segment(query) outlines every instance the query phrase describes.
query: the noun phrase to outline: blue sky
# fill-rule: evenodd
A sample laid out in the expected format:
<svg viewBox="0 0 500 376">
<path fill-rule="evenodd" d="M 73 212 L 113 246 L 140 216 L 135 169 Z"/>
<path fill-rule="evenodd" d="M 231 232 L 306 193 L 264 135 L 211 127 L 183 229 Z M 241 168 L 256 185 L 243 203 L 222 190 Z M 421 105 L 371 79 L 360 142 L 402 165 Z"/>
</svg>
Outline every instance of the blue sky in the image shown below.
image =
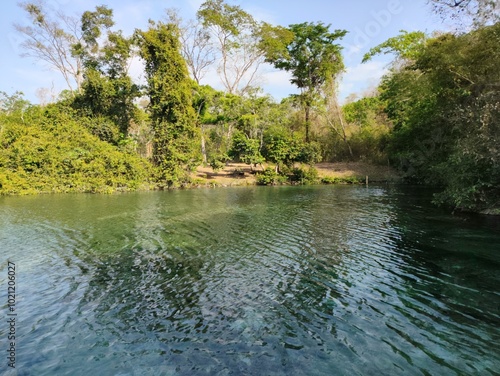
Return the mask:
<svg viewBox="0 0 500 376">
<path fill-rule="evenodd" d="M 449 29 L 448 25 L 443 24 L 439 17 L 433 14 L 426 0 L 256 0 L 226 0 L 230 4 L 239 5 L 259 20 L 285 26 L 295 23 L 320 21 L 331 25 L 331 29 L 345 29 L 349 32 L 341 42 L 347 71 L 343 76 L 339 89 L 339 95 L 342 100 L 352 93 L 362 94 L 375 86 L 386 69 L 391 56 L 380 56 L 365 64 L 361 64 L 362 55 L 369 49 L 404 30 L 410 31 L 419 30 L 429 32 Z M 37 89 L 46 88 L 56 94 L 66 87 L 60 73 L 48 69 L 45 65 L 30 58 L 20 57 L 21 36 L 14 30 L 13 23 L 28 24 L 24 11 L 18 7 L 16 0 L 8 0 L 3 3 L 0 18 L 0 90 L 10 94 L 17 90 L 22 91 L 28 100 L 38 104 Z M 192 19 L 203 0 L 145 0 L 141 1 L 119 0 L 45 0 L 51 7 L 70 15 L 77 15 L 86 10 L 93 10 L 96 5 L 104 4 L 113 9 L 117 28 L 123 30 L 126 35 L 131 34 L 135 28 L 146 29 L 148 19 L 158 20 L 163 18 L 165 8 L 177 8 L 184 19 Z M 285 72 L 278 72 L 267 66 L 262 84 L 264 91 L 279 99 L 296 92 Z M 208 74 L 204 83 L 220 88 L 216 74 Z M 137 63 L 131 66 L 131 74 L 139 75 L 140 67 Z"/>
</svg>

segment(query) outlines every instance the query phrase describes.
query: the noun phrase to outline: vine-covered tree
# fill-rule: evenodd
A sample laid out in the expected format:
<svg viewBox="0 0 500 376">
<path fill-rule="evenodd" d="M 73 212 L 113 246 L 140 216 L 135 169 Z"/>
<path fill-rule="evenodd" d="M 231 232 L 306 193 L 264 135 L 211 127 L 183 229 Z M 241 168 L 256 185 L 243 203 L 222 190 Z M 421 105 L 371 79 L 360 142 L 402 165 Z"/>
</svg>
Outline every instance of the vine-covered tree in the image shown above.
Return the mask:
<svg viewBox="0 0 500 376">
<path fill-rule="evenodd" d="M 191 89 L 191 82 L 189 78 L 186 64 L 180 52 L 179 35 L 178 28 L 173 24 L 156 23 L 150 21 L 149 29 L 145 31 L 136 30 L 136 35 L 140 50 L 140 55 L 144 61 L 147 84 L 146 90 L 150 101 L 149 107 L 154 131 L 154 143 L 153 160 L 159 170 L 158 180 L 165 185 L 170 186 L 182 180 L 187 179 L 186 172 L 198 162 L 199 150 L 197 131 Z"/>
</svg>

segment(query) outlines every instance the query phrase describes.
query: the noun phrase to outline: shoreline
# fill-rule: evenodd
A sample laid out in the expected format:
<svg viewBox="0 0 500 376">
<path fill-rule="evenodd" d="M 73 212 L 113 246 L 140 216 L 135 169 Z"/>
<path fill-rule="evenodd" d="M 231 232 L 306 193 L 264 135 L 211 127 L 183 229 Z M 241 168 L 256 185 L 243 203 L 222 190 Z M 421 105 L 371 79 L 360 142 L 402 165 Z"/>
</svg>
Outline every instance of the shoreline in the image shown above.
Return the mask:
<svg viewBox="0 0 500 376">
<path fill-rule="evenodd" d="M 394 168 L 386 166 L 375 165 L 361 162 L 348 162 L 326 163 L 317 163 L 313 166 L 318 172 L 318 179 L 328 181 L 319 184 L 352 184 L 357 180 L 364 183 L 368 175 L 368 182 L 379 183 L 397 183 L 401 181 L 401 178 Z M 227 163 L 221 171 L 214 172 L 210 166 L 200 166 L 192 174 L 192 184 L 202 186 L 214 187 L 219 186 L 234 186 L 257 185 L 256 176 L 256 172 L 261 172 L 267 167 L 274 167 L 274 165 L 268 164 L 260 165 L 254 168 L 247 164 L 239 163 Z M 294 167 L 305 167 L 307 166 L 298 164 Z"/>
<path fill-rule="evenodd" d="M 173 187 L 161 187 L 152 183 L 146 182 L 134 189 L 126 188 L 115 188 L 106 186 L 96 191 L 63 190 L 59 191 L 37 191 L 33 190 L 17 193 L 0 193 L 0 197 L 32 196 L 56 194 L 115 194 L 137 192 L 145 192 L 208 188 L 258 186 L 256 175 L 269 167 L 274 168 L 274 164 L 265 164 L 255 167 L 242 163 L 227 163 L 221 170 L 215 171 L 209 166 L 200 166 L 190 174 L 191 182 L 183 183 Z M 309 185 L 366 185 L 366 177 L 368 177 L 368 184 L 404 184 L 403 179 L 393 167 L 377 165 L 361 162 L 322 162 L 312 166 L 318 171 L 318 182 Z M 478 211 L 464 210 L 456 208 L 451 210 L 466 214 L 479 215 L 492 218 L 500 217 L 500 208 L 489 208 Z M 295 186 L 303 184 L 296 182 L 288 182 L 276 184 L 269 184 L 266 186 Z M 309 166 L 301 164 L 297 164 L 293 167 L 308 168 Z"/>
<path fill-rule="evenodd" d="M 15 192 L 1 192 L 0 196 L 28 196 L 44 194 L 73 194 L 78 193 L 105 194 L 122 193 L 140 191 L 148 191 L 199 188 L 203 187 L 212 188 L 218 187 L 249 186 L 259 185 L 257 181 L 257 174 L 267 168 L 274 168 L 275 164 L 263 164 L 256 167 L 242 163 L 227 163 L 222 169 L 215 171 L 209 166 L 198 166 L 195 171 L 190 173 L 188 182 L 180 183 L 170 187 L 162 186 L 149 181 L 145 181 L 133 187 L 116 187 L 105 185 L 96 188 L 88 189 L 84 187 L 76 188 L 62 186 L 48 190 L 39 190 L 33 187 L 26 187 L 22 190 Z M 337 163 L 318 163 L 313 166 L 317 172 L 317 184 L 365 184 L 367 176 L 370 183 L 401 183 L 401 178 L 394 168 L 361 162 L 339 162 Z M 274 185 L 300 185 L 300 182 L 285 182 Z M 308 169 L 308 165 L 296 164 L 292 167 Z"/>
</svg>

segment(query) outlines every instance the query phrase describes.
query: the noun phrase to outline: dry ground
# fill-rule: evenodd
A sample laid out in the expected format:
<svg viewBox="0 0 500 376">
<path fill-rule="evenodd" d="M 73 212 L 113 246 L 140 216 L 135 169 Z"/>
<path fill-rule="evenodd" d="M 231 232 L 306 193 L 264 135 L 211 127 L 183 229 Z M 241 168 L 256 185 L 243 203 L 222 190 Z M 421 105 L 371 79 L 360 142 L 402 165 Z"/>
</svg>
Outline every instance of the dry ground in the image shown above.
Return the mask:
<svg viewBox="0 0 500 376">
<path fill-rule="evenodd" d="M 393 182 L 399 180 L 399 176 L 395 170 L 388 166 L 374 165 L 362 162 L 340 162 L 338 163 L 320 163 L 315 166 L 320 177 L 326 177 L 326 176 L 343 178 L 350 177 L 355 177 L 363 179 L 367 176 L 369 177 L 369 181 L 376 182 Z"/>
<path fill-rule="evenodd" d="M 315 165 L 320 178 L 325 177 L 337 177 L 341 178 L 356 177 L 364 180 L 367 175 L 370 182 L 393 182 L 399 179 L 398 175 L 395 170 L 387 166 L 381 166 L 373 165 L 361 162 L 343 162 L 339 163 L 320 163 Z M 196 183 L 202 185 L 225 186 L 232 186 L 253 185 L 256 181 L 255 176 L 252 172 L 252 169 L 249 165 L 240 163 L 228 163 L 221 171 L 214 172 L 211 167 L 200 166 L 193 174 Z M 263 166 L 253 167 L 253 171 L 261 171 Z"/>
</svg>

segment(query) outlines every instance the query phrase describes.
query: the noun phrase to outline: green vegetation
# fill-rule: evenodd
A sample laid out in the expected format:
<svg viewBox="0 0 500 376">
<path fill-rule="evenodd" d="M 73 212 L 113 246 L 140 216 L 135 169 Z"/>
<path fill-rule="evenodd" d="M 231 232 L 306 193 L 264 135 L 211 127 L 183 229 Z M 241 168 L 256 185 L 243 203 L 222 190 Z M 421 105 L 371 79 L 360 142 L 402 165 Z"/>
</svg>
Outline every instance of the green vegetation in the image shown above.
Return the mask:
<svg viewBox="0 0 500 376">
<path fill-rule="evenodd" d="M 500 22 L 462 35 L 447 34 L 427 39 L 424 47 L 419 46 L 411 57 L 399 56 L 405 62 L 386 76 L 381 85 L 381 98 L 386 104 L 386 111 L 395 128 L 390 136 L 389 155 L 405 174 L 406 178 L 416 182 L 435 185 L 443 189 L 435 198 L 436 203 L 446 204 L 460 209 L 480 211 L 500 206 L 500 151 L 498 147 L 500 132 L 499 84 L 500 80 Z"/>
<path fill-rule="evenodd" d="M 196 19 L 185 23 L 171 10 L 165 22 L 150 21 L 147 30 L 137 30 L 129 37 L 114 28 L 113 11 L 105 6 L 99 6 L 75 19 L 59 14 L 51 14 L 40 4 L 22 3 L 31 23 L 27 26 L 16 25 L 16 30 L 26 37 L 23 47 L 28 55 L 45 61 L 62 74 L 69 87 L 55 104 L 31 106 L 20 92 L 0 95 L 0 195 L 48 192 L 104 192 L 199 185 L 204 181 L 193 177 L 192 171 L 202 164 L 221 171 L 228 162 L 247 163 L 259 184 L 359 183 L 357 178 L 320 178 L 313 164 L 320 162 L 362 162 L 397 167 L 408 181 L 440 187 L 434 202 L 459 209 L 496 213 L 500 205 L 500 158 L 499 139 L 500 25 L 497 19 L 488 16 L 489 5 L 475 7 L 474 26 L 471 32 L 429 36 L 421 32 L 403 32 L 370 49 L 362 61 L 367 61 L 377 54 L 392 54 L 395 58 L 390 71 L 375 90 L 364 98 L 350 98 L 341 106 L 337 98 L 338 79 L 344 69 L 342 50 L 338 42 L 347 33 L 320 22 L 305 22 L 284 27 L 257 22 L 251 14 L 222 0 L 207 0 L 200 7 Z M 264 62 L 289 72 L 300 93 L 277 102 L 256 86 Z M 130 59 L 135 56 L 143 60 L 146 85 L 138 85 L 128 74 Z M 217 66 L 224 92 L 201 84 L 206 70 Z M 443 6 L 458 7 L 444 0 L 432 0 L 438 14 L 446 15 Z"/>
<path fill-rule="evenodd" d="M 305 141 L 309 141 L 311 122 L 310 118 L 312 106 L 318 99 L 319 93 L 326 84 L 331 83 L 344 68 L 341 52 L 341 47 L 334 42 L 347 34 L 346 30 L 337 30 L 331 34 L 329 30 L 330 25 L 325 25 L 320 22 L 316 24 L 310 23 L 292 24 L 288 30 L 294 38 L 283 38 L 281 47 L 273 48 L 267 57 L 267 61 L 273 63 L 276 68 L 286 70 L 292 74 L 291 82 L 301 90 L 301 94 L 298 96 L 299 102 L 304 109 L 305 117 L 304 123 L 305 127 Z"/>
<path fill-rule="evenodd" d="M 145 32 L 137 31 L 137 36 L 139 41 L 140 53 L 146 64 L 147 94 L 149 98 L 152 127 L 155 136 L 154 141 L 153 161 L 157 168 L 157 177 L 159 184 L 171 186 L 187 178 L 186 172 L 197 163 L 196 143 L 198 139 L 195 124 L 195 114 L 192 104 L 192 97 L 186 64 L 179 52 L 178 30 L 175 25 L 151 22 L 149 30 Z"/>
<path fill-rule="evenodd" d="M 257 184 L 260 185 L 274 185 L 283 184 L 287 181 L 287 177 L 281 174 L 280 174 L 273 169 L 271 168 L 266 168 L 264 171 L 257 174 Z"/>
<path fill-rule="evenodd" d="M 149 178 L 152 172 L 149 163 L 132 153 L 100 140 L 81 125 L 77 116 L 73 115 L 70 108 L 66 108 L 56 105 L 50 105 L 42 108 L 34 106 L 22 110 L 16 110 L 8 115 L 0 114 L 1 127 L 0 170 L 0 191 L 4 194 L 25 194 L 51 192 L 101 192 L 124 191 L 150 187 Z"/>
</svg>

